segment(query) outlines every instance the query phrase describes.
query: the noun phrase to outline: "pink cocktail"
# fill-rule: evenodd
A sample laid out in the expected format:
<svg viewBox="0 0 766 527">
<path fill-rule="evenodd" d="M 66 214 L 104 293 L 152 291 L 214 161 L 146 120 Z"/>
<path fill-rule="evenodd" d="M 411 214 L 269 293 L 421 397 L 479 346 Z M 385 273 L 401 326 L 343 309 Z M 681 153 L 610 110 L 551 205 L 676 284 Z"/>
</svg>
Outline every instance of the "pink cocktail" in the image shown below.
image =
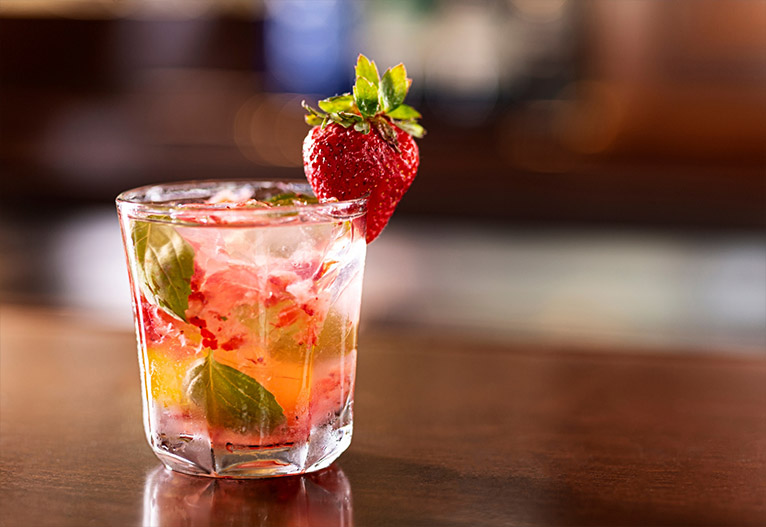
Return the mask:
<svg viewBox="0 0 766 527">
<path fill-rule="evenodd" d="M 326 467 L 347 448 L 351 440 L 357 333 L 365 253 L 365 199 L 317 204 L 307 184 L 279 182 L 227 182 L 207 181 L 144 187 L 120 194 L 117 201 L 130 273 L 143 392 L 145 431 L 153 451 L 167 467 L 186 473 L 213 476 L 256 477 L 302 473 Z"/>
</svg>

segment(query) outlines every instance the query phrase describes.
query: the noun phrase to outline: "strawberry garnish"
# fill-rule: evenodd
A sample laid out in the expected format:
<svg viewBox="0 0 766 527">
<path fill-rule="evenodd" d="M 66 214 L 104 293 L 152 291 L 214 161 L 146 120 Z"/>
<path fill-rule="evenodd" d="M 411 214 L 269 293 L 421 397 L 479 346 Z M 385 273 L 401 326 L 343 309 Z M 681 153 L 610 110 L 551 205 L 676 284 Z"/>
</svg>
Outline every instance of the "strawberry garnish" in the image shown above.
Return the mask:
<svg viewBox="0 0 766 527">
<path fill-rule="evenodd" d="M 355 199 L 368 195 L 367 242 L 374 240 L 387 224 L 397 205 L 415 177 L 419 162 L 418 149 L 413 137 L 422 137 L 426 131 L 416 122 L 421 116 L 415 109 L 403 103 L 412 81 L 407 78 L 403 63 L 389 69 L 380 77 L 374 63 L 360 53 L 356 66 L 356 81 L 352 92 L 319 101 L 319 109 L 312 108 L 304 102 L 303 106 L 307 111 L 306 122 L 313 126 L 303 143 L 303 157 L 305 174 L 317 197 L 322 201 Z"/>
</svg>

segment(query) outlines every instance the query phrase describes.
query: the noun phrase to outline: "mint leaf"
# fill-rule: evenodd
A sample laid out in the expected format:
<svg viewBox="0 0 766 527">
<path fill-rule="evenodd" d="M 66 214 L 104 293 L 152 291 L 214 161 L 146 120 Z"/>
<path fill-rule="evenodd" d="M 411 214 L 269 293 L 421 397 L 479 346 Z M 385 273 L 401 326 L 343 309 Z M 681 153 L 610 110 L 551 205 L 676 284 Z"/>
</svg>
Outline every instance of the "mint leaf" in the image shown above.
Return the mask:
<svg viewBox="0 0 766 527">
<path fill-rule="evenodd" d="M 402 119 L 406 120 L 411 119 L 417 119 L 421 118 L 421 114 L 416 110 L 412 107 L 405 104 L 401 104 L 386 114 L 393 119 Z"/>
<path fill-rule="evenodd" d="M 357 79 L 361 77 L 365 78 L 373 84 L 377 89 L 379 82 L 379 75 L 375 63 L 362 54 L 359 54 L 355 70 Z"/>
<path fill-rule="evenodd" d="M 151 298 L 168 313 L 186 322 L 185 312 L 188 308 L 188 298 L 191 293 L 191 278 L 194 272 L 194 251 L 191 245 L 179 235 L 173 226 L 145 221 L 137 221 L 133 224 L 131 235 L 134 244 L 138 268 L 145 295 Z"/>
<path fill-rule="evenodd" d="M 204 360 L 190 371 L 186 381 L 186 392 L 191 400 L 204 411 L 209 424 L 241 432 L 251 432 L 255 431 L 266 432 L 271 431 L 285 421 L 284 411 L 272 394 L 253 378 L 236 369 L 218 362 L 208 353 Z"/>
<path fill-rule="evenodd" d="M 275 206 L 290 206 L 310 204 L 314 204 L 318 203 L 318 198 L 309 195 L 292 192 L 288 192 L 279 194 L 265 200 L 265 202 Z"/>
<path fill-rule="evenodd" d="M 319 101 L 318 106 L 327 113 L 335 113 L 348 111 L 354 107 L 354 100 L 351 94 L 344 94 Z"/>
<path fill-rule="evenodd" d="M 370 117 L 376 114 L 378 110 L 378 91 L 377 87 L 364 77 L 358 77 L 353 88 L 354 99 L 361 114 L 366 117 Z"/>
<path fill-rule="evenodd" d="M 384 112 L 389 112 L 401 105 L 405 98 L 411 81 L 406 78 L 406 70 L 403 64 L 400 64 L 387 70 L 384 74 L 381 80 L 379 90 L 381 104 Z"/>
</svg>

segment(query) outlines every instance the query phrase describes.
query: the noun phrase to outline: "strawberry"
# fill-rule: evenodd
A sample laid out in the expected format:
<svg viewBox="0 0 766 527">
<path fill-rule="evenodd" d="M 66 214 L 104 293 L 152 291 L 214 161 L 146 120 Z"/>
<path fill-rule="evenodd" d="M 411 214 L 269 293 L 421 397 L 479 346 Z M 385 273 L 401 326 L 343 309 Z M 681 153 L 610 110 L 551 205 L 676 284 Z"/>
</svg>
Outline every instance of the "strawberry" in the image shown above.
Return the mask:
<svg viewBox="0 0 766 527">
<path fill-rule="evenodd" d="M 374 62 L 360 54 L 356 66 L 356 79 L 353 92 L 328 98 L 319 102 L 319 110 L 302 103 L 307 112 L 306 122 L 313 126 L 304 140 L 303 157 L 305 175 L 320 201 L 353 199 L 368 195 L 367 232 L 367 243 L 373 241 L 385 227 L 399 202 L 413 181 L 419 164 L 418 148 L 413 137 L 422 137 L 426 131 L 416 122 L 420 115 L 415 109 L 403 103 L 411 83 L 403 64 L 390 68 L 380 78 Z"/>
</svg>

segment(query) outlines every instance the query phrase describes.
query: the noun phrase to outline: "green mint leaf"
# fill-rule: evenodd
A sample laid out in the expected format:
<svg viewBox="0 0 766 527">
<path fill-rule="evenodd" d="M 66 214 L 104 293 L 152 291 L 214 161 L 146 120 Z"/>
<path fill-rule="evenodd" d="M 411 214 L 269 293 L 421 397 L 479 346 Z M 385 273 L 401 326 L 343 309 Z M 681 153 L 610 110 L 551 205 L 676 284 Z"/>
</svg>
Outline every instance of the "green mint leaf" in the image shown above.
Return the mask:
<svg viewBox="0 0 766 527">
<path fill-rule="evenodd" d="M 361 77 L 365 78 L 373 84 L 377 88 L 379 84 L 379 75 L 375 63 L 362 54 L 359 54 L 355 70 L 357 79 Z"/>
<path fill-rule="evenodd" d="M 418 138 L 422 138 L 426 133 L 425 129 L 420 125 L 413 121 L 402 121 L 394 120 L 393 124 L 413 136 Z"/>
<path fill-rule="evenodd" d="M 208 353 L 204 360 L 190 371 L 186 381 L 186 392 L 192 401 L 204 410 L 209 424 L 240 432 L 251 432 L 255 431 L 266 432 L 271 431 L 285 421 L 284 411 L 272 394 L 253 378 L 236 369 L 218 362 Z"/>
<path fill-rule="evenodd" d="M 335 113 L 344 112 L 350 110 L 354 107 L 354 100 L 352 94 L 344 94 L 319 101 L 319 107 L 327 113 Z"/>
<path fill-rule="evenodd" d="M 131 235 L 134 244 L 136 259 L 145 295 L 152 299 L 168 313 L 182 320 L 186 321 L 185 312 L 188 308 L 188 298 L 191 293 L 191 278 L 194 272 L 194 251 L 191 245 L 179 235 L 173 226 L 154 222 L 136 221 L 133 225 Z"/>
<path fill-rule="evenodd" d="M 353 94 L 357 107 L 362 115 L 366 117 L 370 117 L 376 114 L 378 110 L 378 89 L 370 81 L 363 77 L 358 77 L 353 89 Z"/>
<path fill-rule="evenodd" d="M 411 106 L 405 104 L 401 104 L 386 114 L 393 119 L 402 119 L 404 120 L 417 119 L 421 118 L 421 114 Z"/>
<path fill-rule="evenodd" d="M 384 74 L 380 82 L 379 93 L 380 91 L 380 99 L 383 111 L 390 112 L 402 104 L 405 98 L 411 82 L 407 79 L 405 66 L 401 64 L 387 70 Z"/>
<path fill-rule="evenodd" d="M 274 206 L 294 206 L 299 205 L 314 204 L 318 203 L 318 199 L 316 197 L 305 194 L 290 192 L 289 192 L 276 195 L 263 201 Z"/>
</svg>

